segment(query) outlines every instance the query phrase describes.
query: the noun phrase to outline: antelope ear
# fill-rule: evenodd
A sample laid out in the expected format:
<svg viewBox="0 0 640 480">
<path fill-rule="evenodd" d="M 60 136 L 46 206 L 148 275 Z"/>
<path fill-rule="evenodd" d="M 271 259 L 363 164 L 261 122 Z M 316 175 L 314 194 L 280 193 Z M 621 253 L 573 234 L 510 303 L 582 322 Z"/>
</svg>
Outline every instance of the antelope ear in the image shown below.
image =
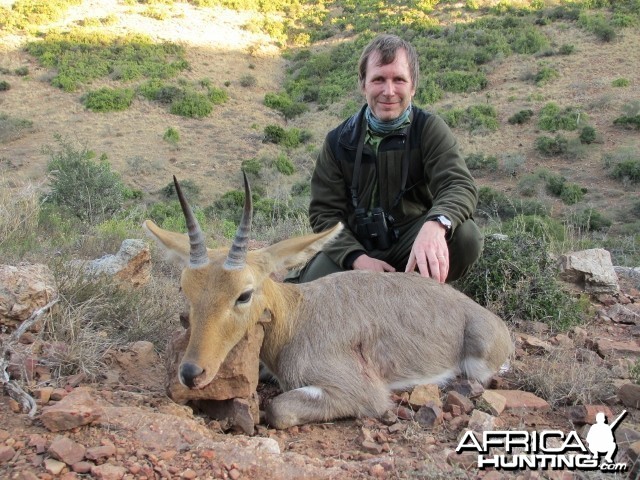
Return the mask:
<svg viewBox="0 0 640 480">
<path fill-rule="evenodd" d="M 334 240 L 343 229 L 343 223 L 337 223 L 333 228 L 317 234 L 311 234 L 282 241 L 258 251 L 270 259 L 271 267 L 271 271 L 276 271 L 285 268 L 291 268 L 307 262 L 311 258 L 323 248 L 327 244 Z"/>
<path fill-rule="evenodd" d="M 142 226 L 147 234 L 156 241 L 156 242 L 167 255 L 170 260 L 174 261 L 182 266 L 188 266 L 190 258 L 190 245 L 188 235 L 181 234 L 165 230 L 159 227 L 152 220 L 146 220 Z"/>
</svg>

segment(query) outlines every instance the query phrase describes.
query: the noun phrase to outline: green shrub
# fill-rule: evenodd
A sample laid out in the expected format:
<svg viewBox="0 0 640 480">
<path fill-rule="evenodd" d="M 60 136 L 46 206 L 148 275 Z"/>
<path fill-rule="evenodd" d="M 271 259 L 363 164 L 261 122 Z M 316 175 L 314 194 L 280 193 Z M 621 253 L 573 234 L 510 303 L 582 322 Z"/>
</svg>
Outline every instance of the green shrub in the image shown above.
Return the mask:
<svg viewBox="0 0 640 480">
<path fill-rule="evenodd" d="M 622 126 L 628 129 L 633 129 L 640 130 L 640 114 L 633 116 L 623 116 L 619 117 L 614 120 L 614 125 Z"/>
<path fill-rule="evenodd" d="M 213 106 L 207 95 L 197 92 L 185 92 L 184 96 L 176 100 L 171 104 L 170 113 L 186 117 L 201 118 L 210 115 L 213 110 Z"/>
<path fill-rule="evenodd" d="M 197 199 L 200 193 L 200 187 L 192 180 L 190 179 L 180 180 L 180 186 L 182 191 L 189 200 Z M 177 195 L 174 182 L 169 182 L 166 186 L 161 189 L 160 192 L 165 198 L 170 199 L 177 199 Z"/>
<path fill-rule="evenodd" d="M 167 141 L 167 142 L 172 144 L 175 145 L 179 142 L 180 138 L 180 136 L 179 132 L 176 128 L 172 127 L 168 127 L 163 136 L 163 140 Z"/>
<path fill-rule="evenodd" d="M 251 159 L 245 160 L 242 163 L 242 170 L 248 174 L 252 174 L 259 177 L 263 165 L 260 159 L 254 158 Z"/>
<path fill-rule="evenodd" d="M 471 106 L 466 109 L 453 109 L 440 113 L 442 117 L 449 126 L 453 128 L 466 128 L 472 132 L 476 132 L 484 130 L 493 131 L 498 129 L 497 113 L 496 108 L 490 105 L 480 104 Z"/>
<path fill-rule="evenodd" d="M 131 191 L 122 182 L 118 174 L 112 170 L 110 165 L 104 156 L 98 161 L 94 160 L 96 154 L 85 147 L 78 149 L 57 134 L 56 139 L 60 145 L 60 150 L 47 149 L 50 159 L 47 166 L 50 179 L 50 193 L 46 196 L 46 201 L 63 207 L 82 220 L 94 223 L 104 217 L 120 210 L 125 199 L 131 196 Z"/>
<path fill-rule="evenodd" d="M 465 159 L 465 162 L 469 170 L 476 172 L 481 171 L 495 172 L 498 168 L 498 161 L 497 157 L 493 156 L 486 156 L 481 153 L 469 154 Z"/>
<path fill-rule="evenodd" d="M 17 76 L 19 76 L 23 77 L 29 75 L 29 68 L 26 66 L 21 66 L 23 67 L 19 67 L 14 70 L 14 74 Z"/>
<path fill-rule="evenodd" d="M 45 35 L 41 40 L 30 42 L 26 46 L 28 53 L 36 57 L 43 66 L 57 71 L 50 82 L 65 91 L 74 91 L 82 84 L 88 83 L 95 79 L 109 77 L 115 80 L 129 81 L 144 77 L 151 78 L 170 78 L 188 67 L 185 57 L 184 47 L 168 42 L 159 43 L 146 36 L 133 34 L 123 37 L 110 36 L 96 31 L 73 30 L 69 32 L 53 31 Z"/>
<path fill-rule="evenodd" d="M 518 112 L 512 116 L 508 119 L 508 123 L 513 124 L 523 124 L 529 121 L 532 116 L 534 112 L 530 109 L 522 110 Z"/>
<path fill-rule="evenodd" d="M 129 108 L 133 100 L 135 93 L 133 89 L 122 89 L 104 87 L 98 90 L 88 92 L 83 98 L 83 103 L 87 109 L 97 112 L 123 111 Z"/>
<path fill-rule="evenodd" d="M 289 158 L 285 154 L 280 154 L 274 161 L 274 165 L 277 171 L 285 175 L 290 176 L 295 172 L 295 168 L 293 164 Z"/>
<path fill-rule="evenodd" d="M 538 192 L 542 179 L 540 175 L 535 173 L 531 173 L 523 176 L 519 181 L 517 187 L 520 194 L 528 197 L 532 197 L 537 196 Z"/>
<path fill-rule="evenodd" d="M 239 82 L 241 86 L 246 88 L 249 87 L 253 87 L 257 85 L 257 81 L 256 77 L 250 74 L 248 74 L 241 77 Z"/>
<path fill-rule="evenodd" d="M 549 156 L 561 155 L 567 152 L 569 143 L 567 138 L 561 135 L 556 135 L 554 138 L 543 136 L 536 138 L 535 143 L 535 147 L 538 151 L 544 155 Z"/>
<path fill-rule="evenodd" d="M 293 101 L 288 93 L 284 92 L 279 94 L 273 93 L 266 93 L 264 101 L 265 106 L 276 110 L 283 114 L 284 118 L 288 120 L 293 118 L 307 111 L 308 107 L 303 103 Z"/>
<path fill-rule="evenodd" d="M 311 134 L 306 130 L 301 130 L 296 128 L 286 129 L 277 125 L 268 125 L 264 130 L 264 141 L 281 145 L 290 148 L 298 147 L 300 144 L 305 143 L 311 138 Z"/>
<path fill-rule="evenodd" d="M 630 85 L 630 81 L 628 79 L 624 78 L 618 78 L 612 82 L 612 86 L 620 88 L 621 87 L 626 87 Z"/>
<path fill-rule="evenodd" d="M 185 218 L 180 205 L 179 201 L 175 201 L 154 203 L 148 208 L 146 213 L 148 218 L 154 221 L 156 224 L 165 229 L 176 232 L 186 232 L 187 230 Z M 196 205 L 191 204 L 195 216 L 203 230 L 206 230 L 207 224 L 205 213 Z M 181 181 L 181 188 L 183 184 Z"/>
<path fill-rule="evenodd" d="M 463 93 L 479 91 L 487 87 L 488 81 L 486 77 L 483 73 L 472 73 L 456 71 L 446 72 L 437 75 L 436 82 L 443 90 L 456 93 Z"/>
<path fill-rule="evenodd" d="M 566 183 L 566 178 L 560 175 L 548 172 L 544 172 L 542 176 L 546 181 L 547 190 L 552 194 L 556 196 L 560 196 L 564 187 Z"/>
<path fill-rule="evenodd" d="M 562 44 L 558 52 L 562 55 L 569 55 L 575 52 L 575 46 L 570 44 Z"/>
<path fill-rule="evenodd" d="M 1 81 L 0 82 L 0 91 L 6 91 L 10 90 L 11 87 L 8 81 L 3 80 Z"/>
<path fill-rule="evenodd" d="M 225 103 L 228 99 L 228 95 L 226 91 L 219 88 L 213 87 L 209 87 L 207 96 L 213 105 L 220 105 Z"/>
<path fill-rule="evenodd" d="M 587 208 L 571 213 L 568 218 L 568 222 L 578 228 L 584 231 L 596 231 L 605 230 L 612 225 L 612 221 L 593 208 Z"/>
<path fill-rule="evenodd" d="M 586 122 L 587 116 L 578 109 L 572 107 L 568 107 L 563 110 L 555 103 L 548 103 L 543 107 L 541 111 L 538 125 L 542 130 L 554 132 L 558 130 L 565 130 L 572 131 L 577 129 L 581 122 Z"/>
<path fill-rule="evenodd" d="M 521 214 L 503 224 L 502 231 L 508 235 L 516 235 L 522 232 L 530 234 L 534 237 L 542 239 L 545 243 L 549 244 L 553 242 L 561 242 L 565 240 L 566 234 L 565 226 L 560 222 L 548 216 L 537 214 Z"/>
<path fill-rule="evenodd" d="M 597 136 L 595 128 L 590 126 L 584 126 L 581 131 L 579 138 L 580 142 L 586 144 L 590 144 L 596 142 Z"/>
<path fill-rule="evenodd" d="M 483 254 L 470 271 L 458 284 L 461 290 L 482 305 L 488 308 L 507 321 L 519 319 L 549 323 L 554 329 L 567 329 L 582 322 L 582 313 L 578 305 L 562 289 L 556 279 L 557 272 L 554 261 L 550 257 L 548 243 L 541 237 L 525 232 L 513 233 L 506 239 L 489 236 L 485 238 Z"/>
<path fill-rule="evenodd" d="M 623 180 L 628 180 L 632 183 L 640 183 L 640 158 L 635 160 L 630 160 L 622 161 L 614 165 L 611 172 L 611 176 L 616 179 Z"/>
<path fill-rule="evenodd" d="M 534 80 L 537 86 L 543 86 L 545 85 L 554 79 L 560 76 L 558 71 L 550 67 L 545 66 L 540 68 L 540 69 L 536 74 Z"/>
<path fill-rule="evenodd" d="M 572 205 L 582 200 L 587 190 L 577 184 L 565 183 L 562 188 L 560 195 L 561 200 L 568 205 Z"/>
</svg>

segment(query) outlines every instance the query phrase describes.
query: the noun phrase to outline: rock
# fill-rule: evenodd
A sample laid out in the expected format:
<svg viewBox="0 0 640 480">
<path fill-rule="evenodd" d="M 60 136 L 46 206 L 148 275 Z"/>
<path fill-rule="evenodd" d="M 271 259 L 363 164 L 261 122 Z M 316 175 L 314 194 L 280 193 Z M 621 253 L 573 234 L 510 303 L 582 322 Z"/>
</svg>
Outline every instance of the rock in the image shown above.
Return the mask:
<svg viewBox="0 0 640 480">
<path fill-rule="evenodd" d="M 179 382 L 177 372 L 189 340 L 190 330 L 176 332 L 171 340 L 167 349 L 167 380 L 166 387 L 168 396 L 177 403 L 183 404 L 190 400 L 226 400 L 236 398 L 248 398 L 255 392 L 258 383 L 259 361 L 259 354 L 264 334 L 262 324 L 256 324 L 229 353 L 212 382 L 202 389 L 192 390 L 184 386 Z"/>
<path fill-rule="evenodd" d="M 472 413 L 468 424 L 468 428 L 478 433 L 483 433 L 481 432 L 495 430 L 495 417 L 489 414 L 476 409 Z"/>
<path fill-rule="evenodd" d="M 12 447 L 8 446 L 0 446 L 0 464 L 5 463 L 13 459 L 16 453 L 16 452 Z"/>
<path fill-rule="evenodd" d="M 640 281 L 640 267 L 630 267 L 614 266 L 614 270 L 619 277 L 623 277 L 631 280 Z"/>
<path fill-rule="evenodd" d="M 640 304 L 630 304 L 626 305 L 616 304 L 607 310 L 607 315 L 616 323 L 640 325 Z"/>
<path fill-rule="evenodd" d="M 629 356 L 640 357 L 640 346 L 638 340 L 615 340 L 608 338 L 597 338 L 595 342 L 596 349 L 599 354 L 604 357 L 625 357 Z"/>
<path fill-rule="evenodd" d="M 480 398 L 487 406 L 492 416 L 499 416 L 504 410 L 506 406 L 506 398 L 502 395 L 492 390 L 485 390 Z"/>
<path fill-rule="evenodd" d="M 536 337 L 535 336 L 522 333 L 517 333 L 516 338 L 521 344 L 523 349 L 530 354 L 539 355 L 550 352 L 554 348 L 551 344 Z"/>
<path fill-rule="evenodd" d="M 450 385 L 450 389 L 457 392 L 462 395 L 468 398 L 475 398 L 480 396 L 484 391 L 484 387 L 476 380 L 461 379 L 455 381 Z"/>
<path fill-rule="evenodd" d="M 0 327 L 4 327 L 9 331 L 13 330 L 30 317 L 34 311 L 44 306 L 57 296 L 54 276 L 46 265 L 21 263 L 17 266 L 0 265 Z M 37 332 L 37 324 L 31 328 Z"/>
<path fill-rule="evenodd" d="M 636 441 L 631 444 L 625 451 L 625 457 L 629 460 L 630 468 L 629 474 L 629 478 L 638 478 L 640 475 L 640 441 Z"/>
<path fill-rule="evenodd" d="M 116 455 L 116 449 L 114 445 L 103 445 L 103 446 L 88 448 L 85 454 L 86 459 L 96 461 L 102 461 Z"/>
<path fill-rule="evenodd" d="M 103 410 L 95 401 L 92 397 L 89 391 L 82 388 L 78 388 L 69 394 L 56 404 L 43 408 L 40 419 L 47 429 L 54 432 L 68 430 L 80 426 L 89 424 L 100 419 L 103 414 Z"/>
<path fill-rule="evenodd" d="M 259 421 L 259 411 L 257 395 L 253 394 L 249 399 L 235 398 L 227 400 L 196 400 L 192 402 L 195 406 L 209 417 L 220 421 L 224 431 L 235 426 L 248 435 L 253 435 L 255 426 Z"/>
<path fill-rule="evenodd" d="M 640 408 L 640 385 L 632 383 L 626 383 L 620 387 L 617 394 L 619 399 L 625 406 L 635 408 Z"/>
<path fill-rule="evenodd" d="M 433 402 L 429 402 L 419 408 L 415 415 L 415 420 L 422 426 L 426 428 L 432 428 L 443 423 L 443 412 L 441 408 Z"/>
<path fill-rule="evenodd" d="M 456 391 L 450 391 L 447 395 L 444 405 L 445 411 L 450 412 L 452 411 L 452 407 L 457 406 L 465 413 L 471 412 L 474 408 L 473 402 L 468 398 L 464 396 Z"/>
<path fill-rule="evenodd" d="M 105 464 L 91 467 L 91 475 L 96 478 L 100 479 L 109 480 L 119 480 L 123 478 L 128 471 L 123 467 L 106 463 Z"/>
<path fill-rule="evenodd" d="M 149 248 L 143 240 L 135 239 L 127 239 L 122 242 L 120 249 L 115 255 L 107 255 L 99 259 L 85 262 L 73 262 L 73 264 L 83 269 L 86 275 L 92 277 L 108 276 L 125 285 L 137 287 L 147 284 L 150 278 L 151 270 L 151 258 Z"/>
<path fill-rule="evenodd" d="M 575 424 L 581 425 L 586 424 L 596 424 L 596 417 L 597 413 L 604 412 L 607 418 L 611 419 L 613 415 L 611 410 L 609 407 L 602 405 L 579 405 L 570 408 L 568 413 L 571 421 Z"/>
<path fill-rule="evenodd" d="M 618 278 L 613 266 L 610 253 L 604 249 L 590 249 L 563 255 L 560 257 L 560 278 L 566 281 L 584 286 L 586 292 L 594 294 L 614 294 L 619 292 Z"/>
<path fill-rule="evenodd" d="M 72 465 L 83 460 L 85 455 L 86 449 L 83 445 L 76 442 L 65 436 L 59 435 L 54 439 L 49 447 L 48 452 L 52 457 L 63 462 L 68 465 Z"/>
<path fill-rule="evenodd" d="M 502 396 L 506 399 L 505 410 L 517 410 L 522 409 L 536 411 L 545 411 L 550 409 L 550 405 L 544 400 L 529 392 L 517 390 L 494 390 L 494 393 Z"/>
<path fill-rule="evenodd" d="M 441 408 L 443 403 L 440 399 L 440 390 L 437 384 L 426 384 L 424 385 L 419 385 L 414 388 L 409 398 L 409 404 L 413 407 L 419 409 L 421 406 L 431 402 Z"/>
<path fill-rule="evenodd" d="M 63 462 L 59 461 L 52 458 L 48 458 L 44 460 L 44 464 L 45 470 L 55 476 L 59 475 L 67 465 Z"/>
</svg>

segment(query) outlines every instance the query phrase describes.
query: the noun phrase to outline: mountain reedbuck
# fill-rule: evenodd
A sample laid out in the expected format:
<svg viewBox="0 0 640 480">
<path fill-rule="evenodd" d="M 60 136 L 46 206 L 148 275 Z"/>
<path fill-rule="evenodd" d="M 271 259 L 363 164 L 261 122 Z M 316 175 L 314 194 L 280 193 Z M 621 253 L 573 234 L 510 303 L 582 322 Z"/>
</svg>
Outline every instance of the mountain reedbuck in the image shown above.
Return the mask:
<svg viewBox="0 0 640 480">
<path fill-rule="evenodd" d="M 201 388 L 211 382 L 228 353 L 256 322 L 264 322 L 264 339 L 260 354 L 261 360 L 275 376 L 284 392 L 272 400 L 267 410 L 268 423 L 277 428 L 354 416 L 379 416 L 390 407 L 390 390 L 428 383 L 443 383 L 459 374 L 485 382 L 505 363 L 513 348 L 509 332 L 502 320 L 450 286 L 414 274 L 353 271 L 338 273 L 304 284 L 278 283 L 269 277 L 272 272 L 298 265 L 310 258 L 338 235 L 343 228 L 340 223 L 328 231 L 285 240 L 260 250 L 247 251 L 252 214 L 251 192 L 245 176 L 245 201 L 243 215 L 230 251 L 208 250 L 203 233 L 174 176 L 176 190 L 187 222 L 188 236 L 163 230 L 147 219 L 144 225 L 150 235 L 166 250 L 185 264 L 180 285 L 190 305 L 190 341 L 179 368 L 180 382 L 193 389 Z"/>
</svg>

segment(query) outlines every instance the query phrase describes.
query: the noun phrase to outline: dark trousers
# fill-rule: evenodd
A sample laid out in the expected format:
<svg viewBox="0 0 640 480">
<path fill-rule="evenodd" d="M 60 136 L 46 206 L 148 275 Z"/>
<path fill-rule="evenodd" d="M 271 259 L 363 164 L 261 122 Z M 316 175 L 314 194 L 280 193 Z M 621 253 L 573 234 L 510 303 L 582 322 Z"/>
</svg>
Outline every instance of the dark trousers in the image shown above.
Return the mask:
<svg viewBox="0 0 640 480">
<path fill-rule="evenodd" d="M 473 264 L 477 261 L 481 254 L 484 240 L 481 232 L 473 220 L 468 220 L 456 228 L 448 242 L 450 266 L 446 282 L 450 282 L 459 278 L 466 274 Z M 401 230 L 399 240 L 386 250 L 373 250 L 366 253 L 370 256 L 382 260 L 390 264 L 399 272 L 404 272 L 414 242 L 420 229 L 424 223 L 423 218 L 405 227 Z M 314 257 L 299 271 L 290 273 L 284 281 L 293 283 L 305 283 L 339 271 L 345 271 L 324 253 L 321 252 Z"/>
</svg>

